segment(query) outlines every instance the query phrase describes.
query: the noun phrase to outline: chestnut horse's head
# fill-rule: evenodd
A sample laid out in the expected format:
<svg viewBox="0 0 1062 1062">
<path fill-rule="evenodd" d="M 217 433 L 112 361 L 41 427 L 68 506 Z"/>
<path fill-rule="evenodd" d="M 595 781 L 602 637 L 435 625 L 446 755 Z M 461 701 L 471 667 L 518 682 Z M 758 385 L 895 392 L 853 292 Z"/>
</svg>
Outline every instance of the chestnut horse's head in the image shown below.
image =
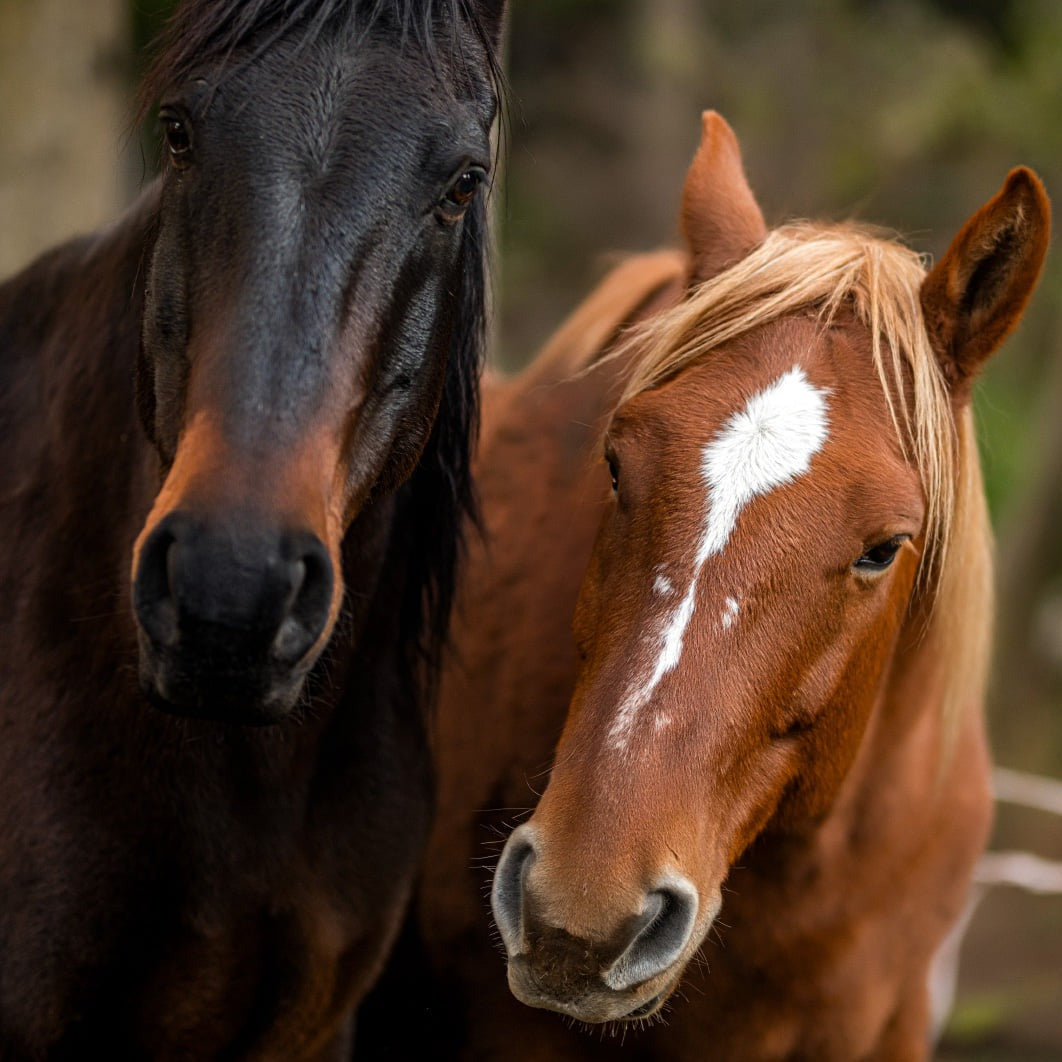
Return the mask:
<svg viewBox="0 0 1062 1062">
<path fill-rule="evenodd" d="M 165 480 L 133 548 L 133 598 L 139 633 L 141 686 L 154 703 L 177 713 L 234 721 L 271 722 L 287 715 L 334 628 L 344 594 L 340 545 L 356 516 L 409 477 L 419 462 L 436 462 L 440 478 L 461 484 L 462 468 L 440 466 L 468 457 L 482 324 L 485 208 L 497 83 L 494 54 L 503 0 L 395 4 L 302 0 L 284 6 L 255 2 L 184 5 L 150 83 L 169 148 L 153 250 L 148 265 L 138 385 L 142 420 L 161 461 Z M 372 595 L 372 585 L 355 587 L 359 599 Z"/>
<path fill-rule="evenodd" d="M 1048 206 L 1038 179 L 1025 169 L 1012 172 L 1000 194 L 973 216 L 929 275 L 913 252 L 857 227 L 789 226 L 769 233 L 743 175 L 736 139 L 718 115 L 707 114 L 702 143 L 686 182 L 682 219 L 690 257 L 690 284 L 680 303 L 647 321 L 629 342 L 634 372 L 607 432 L 604 452 L 614 493 L 600 526 L 574 620 L 582 664 L 549 784 L 533 817 L 510 836 L 495 875 L 492 907 L 509 956 L 509 982 L 518 999 L 590 1022 L 645 1017 L 658 1009 L 705 938 L 722 905 L 722 886 L 735 861 L 761 831 L 809 823 L 828 809 L 852 763 L 907 621 L 925 622 L 933 599 L 972 580 L 986 528 L 976 506 L 977 468 L 968 430 L 970 379 L 1018 318 L 1034 286 L 1047 244 Z M 959 661 L 950 697 L 964 701 L 979 664 Z"/>
</svg>

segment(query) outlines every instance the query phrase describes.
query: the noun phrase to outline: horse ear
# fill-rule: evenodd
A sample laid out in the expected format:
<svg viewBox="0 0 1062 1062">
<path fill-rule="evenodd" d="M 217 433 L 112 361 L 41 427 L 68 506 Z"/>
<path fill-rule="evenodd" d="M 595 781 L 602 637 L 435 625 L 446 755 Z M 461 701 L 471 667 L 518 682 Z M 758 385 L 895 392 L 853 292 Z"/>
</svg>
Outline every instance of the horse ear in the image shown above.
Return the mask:
<svg viewBox="0 0 1062 1062">
<path fill-rule="evenodd" d="M 475 0 L 474 7 L 481 26 L 485 32 L 494 52 L 498 52 L 503 31 L 507 4 L 507 0 Z"/>
<path fill-rule="evenodd" d="M 761 212 L 746 179 L 737 138 L 727 122 L 715 111 L 705 111 L 702 116 L 702 136 L 700 146 L 688 171 L 682 196 L 681 229 L 691 257 L 690 282 L 695 283 L 708 279 L 746 256 L 767 236 L 767 229 Z"/>
<path fill-rule="evenodd" d="M 929 338 L 956 401 L 966 401 L 975 374 L 1019 320 L 1037 282 L 1048 245 L 1050 229 L 1050 204 L 1040 179 L 1030 170 L 1023 167 L 1012 170 L 1000 192 L 980 209 L 963 226 L 940 261 L 930 271 L 921 285 L 920 300 Z"/>
</svg>

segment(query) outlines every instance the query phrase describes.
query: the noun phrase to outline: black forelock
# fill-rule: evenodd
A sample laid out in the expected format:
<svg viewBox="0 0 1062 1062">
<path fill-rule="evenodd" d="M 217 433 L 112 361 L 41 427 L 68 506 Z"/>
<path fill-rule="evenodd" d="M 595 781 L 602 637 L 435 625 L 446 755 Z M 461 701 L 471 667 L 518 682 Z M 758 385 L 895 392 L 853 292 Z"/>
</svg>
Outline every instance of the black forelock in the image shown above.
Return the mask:
<svg viewBox="0 0 1062 1062">
<path fill-rule="evenodd" d="M 366 33 L 379 24 L 385 24 L 399 42 L 414 41 L 433 62 L 437 61 L 441 28 L 463 22 L 469 25 L 484 47 L 488 68 L 487 72 L 499 94 L 503 80 L 489 28 L 482 23 L 472 0 L 182 0 L 163 32 L 137 98 L 137 115 L 141 121 L 169 87 L 187 79 L 195 68 L 204 64 L 230 61 L 254 40 L 256 47 L 250 60 L 284 37 L 297 36 L 301 44 L 310 44 L 329 26 L 350 34 Z"/>
</svg>

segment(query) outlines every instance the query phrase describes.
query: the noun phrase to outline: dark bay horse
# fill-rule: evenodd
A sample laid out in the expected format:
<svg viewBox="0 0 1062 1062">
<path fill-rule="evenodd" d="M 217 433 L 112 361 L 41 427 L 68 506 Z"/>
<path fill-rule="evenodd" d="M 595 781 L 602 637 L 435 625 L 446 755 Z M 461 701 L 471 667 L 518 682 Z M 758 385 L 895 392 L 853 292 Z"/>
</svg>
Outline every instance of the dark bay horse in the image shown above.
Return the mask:
<svg viewBox="0 0 1062 1062">
<path fill-rule="evenodd" d="M 486 529 L 459 596 L 455 661 L 445 674 L 439 738 L 440 808 L 416 909 L 421 999 L 434 999 L 424 1036 L 457 1044 L 451 1056 L 477 1060 L 636 1059 L 831 1060 L 924 1058 L 928 1048 L 927 977 L 933 954 L 960 911 L 991 818 L 982 700 L 991 613 L 989 532 L 969 409 L 973 376 L 1019 318 L 1040 271 L 1048 240 L 1049 206 L 1037 177 L 1022 168 L 970 219 L 932 270 L 903 245 L 861 227 L 799 224 L 768 231 L 744 175 L 736 139 L 720 117 L 708 113 L 682 201 L 685 253 L 632 259 L 604 281 L 525 374 L 488 392 L 477 472 Z M 484 843 L 544 788 L 536 810 L 508 837 L 493 879 L 494 940 L 482 898 Z M 588 1035 L 574 1023 L 603 1023 L 605 1035 Z M 507 953 L 509 996 L 496 949 Z"/>
<path fill-rule="evenodd" d="M 0 287 L 0 889 L 0 1058 L 327 1059 L 349 1055 L 355 1007 L 378 971 L 400 920 L 427 831 L 432 785 L 426 716 L 469 496 L 484 308 L 486 195 L 498 85 L 496 54 L 503 0 L 187 0 L 178 10 L 142 94 L 158 104 L 166 155 L 163 175 L 113 227 L 58 248 Z"/>
</svg>

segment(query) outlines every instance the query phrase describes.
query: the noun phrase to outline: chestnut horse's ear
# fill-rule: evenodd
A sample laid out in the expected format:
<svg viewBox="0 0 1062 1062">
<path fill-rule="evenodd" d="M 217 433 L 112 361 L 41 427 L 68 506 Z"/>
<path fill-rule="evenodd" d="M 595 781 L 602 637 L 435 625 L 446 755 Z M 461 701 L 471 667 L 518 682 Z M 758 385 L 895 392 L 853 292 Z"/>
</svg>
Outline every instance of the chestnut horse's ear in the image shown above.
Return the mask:
<svg viewBox="0 0 1062 1062">
<path fill-rule="evenodd" d="M 930 271 L 921 285 L 920 300 L 929 337 L 956 401 L 968 399 L 972 381 L 981 366 L 1017 323 L 1037 282 L 1048 245 L 1050 229 L 1050 205 L 1042 183 L 1032 171 L 1023 167 L 1012 170 L 1001 191 L 966 222 L 940 261 Z"/>
<path fill-rule="evenodd" d="M 687 174 L 682 198 L 681 229 L 691 257 L 690 282 L 697 283 L 708 279 L 746 256 L 767 236 L 767 229 L 761 212 L 746 179 L 737 138 L 725 120 L 714 111 L 705 111 L 702 117 L 702 137 L 700 146 Z"/>
</svg>

